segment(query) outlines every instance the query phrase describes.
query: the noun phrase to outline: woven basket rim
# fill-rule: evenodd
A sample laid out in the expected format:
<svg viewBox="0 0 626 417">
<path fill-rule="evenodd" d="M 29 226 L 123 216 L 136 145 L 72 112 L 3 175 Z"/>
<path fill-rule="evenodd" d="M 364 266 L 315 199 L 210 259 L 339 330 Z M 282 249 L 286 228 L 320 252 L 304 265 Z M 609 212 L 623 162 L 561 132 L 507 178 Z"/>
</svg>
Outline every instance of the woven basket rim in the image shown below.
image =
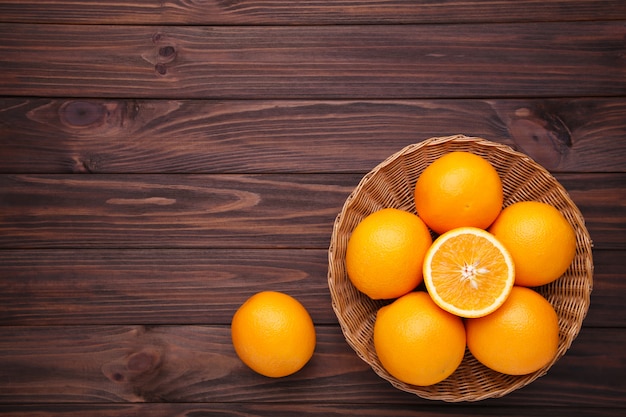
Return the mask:
<svg viewBox="0 0 626 417">
<path fill-rule="evenodd" d="M 482 138 L 460 135 L 433 137 L 408 145 L 388 157 L 364 175 L 345 201 L 334 222 L 328 254 L 328 283 L 331 294 L 332 307 L 347 342 L 360 358 L 370 365 L 377 374 L 395 387 L 426 399 L 454 402 L 475 401 L 504 396 L 529 384 L 546 373 L 563 356 L 579 333 L 589 308 L 593 281 L 592 244 L 582 214 L 565 189 L 547 170 L 529 157 L 507 145 Z M 375 301 L 356 290 L 345 273 L 345 248 L 349 235 L 358 221 L 377 209 L 389 206 L 415 212 L 415 207 L 408 202 L 406 187 L 414 184 L 416 177 L 427 164 L 438 156 L 453 150 L 466 150 L 486 157 L 499 172 L 505 186 L 505 206 L 517 201 L 528 193 L 542 192 L 538 200 L 552 203 L 562 212 L 576 230 L 577 252 L 574 262 L 566 274 L 553 283 L 536 289 L 552 303 L 559 315 L 560 336 L 559 349 L 555 358 L 546 366 L 534 373 L 520 376 L 503 375 L 489 370 L 473 358 L 467 349 L 461 367 L 448 379 L 429 387 L 413 386 L 397 380 L 383 368 L 372 349 L 371 329 L 376 310 L 392 300 Z M 516 174 L 517 169 L 530 177 L 526 178 Z M 514 167 L 504 166 L 513 162 Z"/>
</svg>

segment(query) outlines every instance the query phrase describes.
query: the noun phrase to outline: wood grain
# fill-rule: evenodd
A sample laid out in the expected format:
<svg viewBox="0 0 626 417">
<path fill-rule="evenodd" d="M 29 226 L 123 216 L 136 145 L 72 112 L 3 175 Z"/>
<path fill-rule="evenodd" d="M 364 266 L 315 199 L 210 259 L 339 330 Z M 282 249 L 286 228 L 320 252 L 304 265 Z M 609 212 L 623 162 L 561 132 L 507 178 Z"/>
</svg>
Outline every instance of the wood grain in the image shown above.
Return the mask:
<svg viewBox="0 0 626 417">
<path fill-rule="evenodd" d="M 0 175 L 0 248 L 212 248 L 328 248 L 333 223 L 343 204 L 360 179 L 360 175 L 315 174 L 235 175 L 102 175 Z M 609 174 L 561 174 L 557 176 L 583 214 L 596 249 L 626 249 L 623 238 L 626 225 L 623 208 L 626 197 L 626 173 Z"/>
<path fill-rule="evenodd" d="M 275 417 L 308 416 L 360 416 L 364 417 L 379 416 L 418 417 L 465 417 L 469 415 L 476 417 L 494 417 L 493 408 L 486 406 L 450 406 L 446 404 L 439 407 L 424 405 L 420 403 L 390 404 L 372 404 L 364 399 L 355 404 L 336 403 L 327 401 L 322 403 L 309 402 L 291 403 L 188 403 L 151 403 L 63 404 L 44 404 L 4 405 L 0 410 L 0 416 L 25 417 L 59 416 L 66 417 L 83 417 L 87 415 L 91 417 L 117 417 L 140 416 L 163 417 L 212 417 L 216 416 L 231 417 L 257 417 L 270 416 Z M 570 407 L 546 406 L 530 407 L 500 406 L 497 411 L 508 417 L 551 417 L 565 415 L 569 417 L 618 417 L 623 410 L 616 407 Z"/>
<path fill-rule="evenodd" d="M 322 101 L 260 100 L 256 101 L 164 100 L 135 100 L 0 98 L 0 173 L 266 173 L 363 172 L 365 167 L 372 167 L 403 147 L 430 137 L 465 133 L 507 144 L 527 154 L 548 169 L 561 172 L 623 172 L 626 158 L 626 104 L 622 98 L 482 100 L 397 100 Z"/>
<path fill-rule="evenodd" d="M 82 97 L 168 98 L 173 99 L 234 98 L 257 99 L 280 98 L 463 98 L 502 97 L 623 96 L 626 92 L 626 23 L 619 21 L 598 22 L 556 22 L 548 25 L 528 24 L 492 24 L 487 31 L 482 24 L 451 25 L 305 26 L 239 26 L 131 26 L 0 24 L 0 65 L 3 69 L 0 86 L 3 95 Z"/>
<path fill-rule="evenodd" d="M 152 325 L 179 324 L 229 324 L 236 309 L 250 296 L 258 291 L 273 290 L 285 292 L 297 298 L 307 309 L 317 325 L 337 325 L 327 284 L 327 251 L 322 249 L 244 250 L 231 249 L 221 250 L 157 249 L 145 250 L 62 250 L 1 250 L 0 258 L 0 325 L 14 326 L 18 325 L 49 326 L 78 324 L 105 325 L 141 324 Z M 595 250 L 593 254 L 595 267 L 591 306 L 583 324 L 587 327 L 626 327 L 626 313 L 621 295 L 626 292 L 626 283 L 623 278 L 626 262 L 623 251 Z"/>
<path fill-rule="evenodd" d="M 0 247 L 8 248 L 29 247 L 116 248 L 176 248 L 244 248 L 248 247 L 267 248 L 320 248 L 328 246 L 334 219 L 357 178 L 323 175 L 267 175 L 261 176 L 223 175 L 152 175 L 128 176 L 118 175 L 0 176 L 1 202 Z"/>
<path fill-rule="evenodd" d="M 316 324 L 338 324 L 332 309 L 327 283 L 327 251 L 298 249 L 292 250 L 192 250 L 154 249 L 150 250 L 54 250 L 0 251 L 0 306 L 0 325 L 116 324 L 174 324 L 183 322 L 190 324 L 229 324 L 236 309 L 252 294 L 265 290 L 282 291 L 294 296 L 307 308 Z"/>
<path fill-rule="evenodd" d="M 409 2 L 398 0 L 383 1 L 368 0 L 332 2 L 302 1 L 293 2 L 248 0 L 244 2 L 233 0 L 186 1 L 180 0 L 170 1 L 144 0 L 127 3 L 101 1 L 89 3 L 79 0 L 64 0 L 52 2 L 37 0 L 1 0 L 0 5 L 0 22 L 15 22 L 117 24 L 280 24 L 288 25 L 305 24 L 352 24 L 391 23 L 400 24 L 434 22 L 485 22 L 584 20 L 609 20 L 626 18 L 626 7 L 621 0 L 583 0 L 579 1 L 555 0 L 544 2 L 529 0 L 506 2 L 495 0 L 475 0 L 470 2 L 455 0 L 442 0 L 436 1 L 416 0 Z"/>
<path fill-rule="evenodd" d="M 155 327 L 133 326 L 72 326 L 26 327 L 0 327 L 0 404 L 47 403 L 172 402 L 235 403 L 351 403 L 434 405 L 431 401 L 397 390 L 380 378 L 349 348 L 337 326 L 320 326 L 316 328 L 318 343 L 313 358 L 301 371 L 287 378 L 273 379 L 255 374 L 236 357 L 230 341 L 230 329 L 226 326 L 175 326 Z M 601 402 L 607 408 L 625 407 L 626 385 L 623 380 L 626 358 L 623 346 L 626 341 L 626 335 L 622 330 L 589 328 L 581 332 L 569 351 L 547 374 L 530 385 L 501 399 L 490 401 L 490 406 L 592 406 Z"/>
</svg>

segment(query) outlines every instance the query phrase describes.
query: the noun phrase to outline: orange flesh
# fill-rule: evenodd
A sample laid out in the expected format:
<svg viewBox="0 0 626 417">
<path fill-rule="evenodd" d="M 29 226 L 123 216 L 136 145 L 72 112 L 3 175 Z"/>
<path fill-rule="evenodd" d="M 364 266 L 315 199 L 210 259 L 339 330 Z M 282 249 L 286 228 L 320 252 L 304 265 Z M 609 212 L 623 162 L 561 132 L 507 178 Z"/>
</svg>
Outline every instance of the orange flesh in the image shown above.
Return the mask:
<svg viewBox="0 0 626 417">
<path fill-rule="evenodd" d="M 436 291 L 442 300 L 456 307 L 464 310 L 479 311 L 494 304 L 510 284 L 508 282 L 509 267 L 503 254 L 494 244 L 484 237 L 468 234 L 461 234 L 444 242 L 433 256 L 431 264 L 432 282 Z"/>
</svg>

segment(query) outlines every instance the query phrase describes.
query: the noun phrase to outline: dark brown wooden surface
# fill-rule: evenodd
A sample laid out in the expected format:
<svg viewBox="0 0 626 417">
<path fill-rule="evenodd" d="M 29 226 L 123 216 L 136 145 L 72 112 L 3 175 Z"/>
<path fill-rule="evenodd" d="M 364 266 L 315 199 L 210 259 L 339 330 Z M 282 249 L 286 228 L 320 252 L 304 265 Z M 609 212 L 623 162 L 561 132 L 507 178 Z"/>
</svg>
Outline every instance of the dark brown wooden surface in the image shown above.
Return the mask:
<svg viewBox="0 0 626 417">
<path fill-rule="evenodd" d="M 395 24 L 452 22 L 456 23 L 528 21 L 532 22 L 608 20 L 617 20 L 626 18 L 626 5 L 620 0 L 556 0 L 548 1 L 522 0 L 511 2 L 496 0 L 475 0 L 471 1 L 451 0 L 428 1 L 376 0 L 346 0 L 324 3 L 308 0 L 286 2 L 278 0 L 267 1 L 257 0 L 218 0 L 196 1 L 174 0 L 165 2 L 158 0 L 137 0 L 133 2 L 103 1 L 93 2 L 86 8 L 84 0 L 3 0 L 0 4 L 0 16 L 3 21 L 27 23 L 58 23 L 115 24 L 230 25 L 276 25 L 333 24 L 374 24 L 378 23 Z"/>
<path fill-rule="evenodd" d="M 0 25 L 0 65 L 5 69 L 1 85 L 6 94 L 14 95 L 91 97 L 202 98 L 374 98 L 526 96 L 531 86 L 535 97 L 564 96 L 622 96 L 626 94 L 623 69 L 626 26 L 623 21 L 608 22 L 552 22 L 548 24 L 522 23 L 480 24 L 284 26 L 118 26 L 7 24 Z M 82 58 L 76 61 L 77 50 Z"/>
<path fill-rule="evenodd" d="M 0 373 L 0 416 L 330 416 L 620 416 L 626 413 L 626 87 L 626 2 L 616 0 L 494 1 L 192 1 L 44 1 L 0 0 Z M 426 400 L 395 389 L 376 375 L 346 344 L 332 309 L 327 284 L 327 250 L 334 220 L 347 196 L 366 172 L 404 146 L 431 137 L 459 133 L 481 136 L 523 151 L 554 173 L 583 213 L 593 242 L 594 283 L 590 310 L 571 349 L 543 378 L 500 399 L 458 405 Z M 254 374 L 238 360 L 230 343 L 229 325 L 233 312 L 248 296 L 265 289 L 288 292 L 306 305 L 316 325 L 318 344 L 312 361 L 299 373 L 279 380 Z"/>
<path fill-rule="evenodd" d="M 626 148 L 620 144 L 626 127 L 626 104 L 622 97 L 603 98 L 505 99 L 358 100 L 354 101 L 332 100 L 226 100 L 60 99 L 20 98 L 0 98 L 0 124 L 12 127 L 0 131 L 0 172 L 11 173 L 363 173 L 387 157 L 392 149 L 399 149 L 422 138 L 456 134 L 461 131 L 496 139 L 530 154 L 548 169 L 560 172 L 620 172 L 626 159 Z M 609 146 L 612 152 L 603 152 Z"/>
</svg>

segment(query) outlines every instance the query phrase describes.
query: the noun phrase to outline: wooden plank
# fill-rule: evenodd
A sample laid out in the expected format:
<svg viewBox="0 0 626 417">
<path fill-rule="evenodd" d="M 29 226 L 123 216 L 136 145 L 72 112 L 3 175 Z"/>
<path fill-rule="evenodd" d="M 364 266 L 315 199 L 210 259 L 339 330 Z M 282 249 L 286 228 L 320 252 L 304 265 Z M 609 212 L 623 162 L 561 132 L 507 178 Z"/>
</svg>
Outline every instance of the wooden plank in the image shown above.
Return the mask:
<svg viewBox="0 0 626 417">
<path fill-rule="evenodd" d="M 547 2 L 524 0 L 513 2 L 504 2 L 496 0 L 475 0 L 470 2 L 455 0 L 441 0 L 436 2 L 421 0 L 407 2 L 398 0 L 384 1 L 360 1 L 344 0 L 340 2 L 297 1 L 291 2 L 253 0 L 244 2 L 215 0 L 196 2 L 178 0 L 174 1 L 138 0 L 131 3 L 100 1 L 87 4 L 80 0 L 45 1 L 39 0 L 1 0 L 0 5 L 0 22 L 78 23 L 101 24 L 275 24 L 315 24 L 394 23 L 399 24 L 433 22 L 508 22 L 512 21 L 607 20 L 626 18 L 626 8 L 621 0 L 584 0 L 580 1 L 554 0 Z"/>
<path fill-rule="evenodd" d="M 259 291 L 272 290 L 286 292 L 301 301 L 318 325 L 337 324 L 327 284 L 327 251 L 322 249 L 306 250 L 182 250 L 178 249 L 156 250 L 114 250 L 0 250 L 0 325 L 63 325 L 82 324 L 103 325 L 107 324 L 128 325 L 139 323 L 151 325 L 168 324 L 229 324 L 236 309 L 251 295 Z M 594 285 L 589 312 L 584 322 L 585 327 L 626 327 L 626 312 L 623 308 L 623 299 L 626 289 L 622 271 L 626 270 L 626 253 L 622 251 L 594 251 Z"/>
<path fill-rule="evenodd" d="M 0 175 L 0 249 L 33 248 L 310 248 L 327 249 L 333 223 L 345 200 L 360 179 L 360 175 L 317 174 L 232 175 Z M 557 176 L 583 214 L 596 249 L 626 249 L 623 238 L 626 225 L 623 208 L 626 197 L 626 173 L 609 174 L 561 174 Z"/>
<path fill-rule="evenodd" d="M 593 289 L 591 296 L 591 303 L 587 317 L 585 319 L 584 324 L 598 327 L 611 326 L 612 323 L 623 328 L 625 327 L 624 322 L 626 315 L 624 307 L 624 294 L 626 294 L 626 289 L 623 285 L 624 281 L 624 272 L 626 269 L 626 254 L 618 251 L 606 251 L 596 250 L 593 252 L 594 264 Z"/>
<path fill-rule="evenodd" d="M 359 179 L 355 176 L 317 175 L 269 175 L 259 176 L 225 175 L 142 175 L 136 176 L 110 175 L 0 176 L 0 214 L 3 220 L 0 226 L 0 248 L 50 247 L 95 248 L 159 248 L 193 247 L 202 248 L 264 247 L 269 248 L 327 248 L 333 222 L 347 196 Z"/>
<path fill-rule="evenodd" d="M 624 208 L 626 200 L 626 178 L 622 174 L 608 175 L 604 177 L 605 182 L 601 184 L 602 175 L 589 177 L 592 181 L 588 182 L 580 177 L 577 180 L 575 175 L 556 175 L 556 177 L 565 188 L 583 215 L 595 249 L 626 248 L 624 238 L 626 230 L 625 213 Z"/>
<path fill-rule="evenodd" d="M 0 325 L 28 324 L 33 325 L 86 324 L 174 324 L 183 322 L 189 324 L 229 324 L 236 309 L 250 296 L 258 291 L 271 290 L 286 292 L 301 301 L 317 324 L 338 324 L 332 309 L 327 283 L 327 250 L 168 250 L 68 250 L 0 251 L 0 306 Z"/>
<path fill-rule="evenodd" d="M 623 21 L 607 22 L 556 22 L 548 25 L 528 24 L 492 24 L 487 31 L 482 24 L 453 25 L 303 26 L 261 26 L 239 27 L 205 26 L 120 26 L 0 24 L 0 66 L 3 70 L 0 86 L 0 94 L 55 97 L 209 98 L 434 98 L 483 97 L 622 96 L 626 94 L 625 46 L 626 25 Z"/>
<path fill-rule="evenodd" d="M 465 417 L 469 415 L 476 417 L 494 417 L 494 411 L 488 404 L 467 406 L 449 406 L 434 402 L 430 404 L 373 404 L 364 400 L 355 404 L 337 403 L 333 402 L 265 403 L 158 403 L 96 404 L 35 404 L 3 405 L 0 409 L 0 416 L 23 417 L 105 417 L 147 416 L 154 417 L 188 416 L 201 417 L 221 416 L 276 417 L 288 417 L 297 415 L 303 417 L 334 416 L 373 417 L 377 416 L 422 417 Z M 557 416 L 580 417 L 613 417 L 621 415 L 624 409 L 605 407 L 512 407 L 499 407 L 496 411 L 508 417 L 552 417 Z"/>
<path fill-rule="evenodd" d="M 12 327 L 2 326 L 0 332 L 0 404 L 145 402 L 279 403 L 375 403 L 424 405 L 434 403 L 396 389 L 379 377 L 352 351 L 343 338 L 338 326 L 318 326 L 316 330 L 318 342 L 313 359 L 299 372 L 286 378 L 274 379 L 261 376 L 246 368 L 234 354 L 228 326 L 177 326 L 155 327 L 129 326 Z M 565 356 L 544 376 L 526 387 L 500 399 L 490 401 L 490 406 L 506 405 L 583 407 L 601 404 L 605 407 L 624 407 L 626 403 L 626 385 L 624 381 L 626 332 L 621 329 L 599 329 L 589 328 L 581 333 Z"/>
<path fill-rule="evenodd" d="M 462 133 L 479 136 L 506 144 L 526 153 L 548 169 L 561 172 L 624 172 L 626 155 L 626 102 L 621 98 L 493 100 L 413 100 L 312 101 L 261 100 L 257 101 L 153 100 L 125 100 L 0 98 L 0 173 L 261 173 L 362 172 L 365 167 L 372 167 L 403 147 L 430 137 Z"/>
</svg>

